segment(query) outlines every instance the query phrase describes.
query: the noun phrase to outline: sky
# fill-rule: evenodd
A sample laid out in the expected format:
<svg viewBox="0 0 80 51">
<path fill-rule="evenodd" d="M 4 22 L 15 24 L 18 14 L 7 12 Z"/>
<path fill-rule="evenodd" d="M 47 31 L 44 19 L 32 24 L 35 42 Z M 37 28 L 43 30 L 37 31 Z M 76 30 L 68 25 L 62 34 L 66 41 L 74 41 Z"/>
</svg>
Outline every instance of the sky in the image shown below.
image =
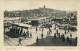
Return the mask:
<svg viewBox="0 0 80 51">
<path fill-rule="evenodd" d="M 59 10 L 77 10 L 79 6 L 78 2 L 79 4 L 80 2 L 80 0 L 4 0 L 4 9 L 7 10 L 26 10 L 39 8 L 44 6 L 44 4 L 47 8 L 51 8 Z"/>
</svg>

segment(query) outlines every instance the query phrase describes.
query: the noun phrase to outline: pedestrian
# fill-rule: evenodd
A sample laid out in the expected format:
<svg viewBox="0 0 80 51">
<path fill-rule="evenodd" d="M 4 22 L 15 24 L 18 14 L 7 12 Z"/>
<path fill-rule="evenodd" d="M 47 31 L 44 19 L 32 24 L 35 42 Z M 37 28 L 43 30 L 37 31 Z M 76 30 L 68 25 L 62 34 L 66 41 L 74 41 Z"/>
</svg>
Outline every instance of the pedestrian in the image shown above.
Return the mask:
<svg viewBox="0 0 80 51">
<path fill-rule="evenodd" d="M 37 25 L 36 27 L 36 33 L 37 31 Z"/>
<path fill-rule="evenodd" d="M 62 40 L 62 35 L 60 37 Z"/>
<path fill-rule="evenodd" d="M 66 35 L 66 31 L 65 29 L 65 33 Z"/>
<path fill-rule="evenodd" d="M 19 45 L 21 45 L 22 40 L 23 39 L 19 38 Z"/>
<path fill-rule="evenodd" d="M 72 38 L 72 34 L 70 34 L 70 38 Z"/>
<path fill-rule="evenodd" d="M 67 38 L 67 42 L 68 44 L 70 40 L 68 36 Z"/>
<path fill-rule="evenodd" d="M 28 39 L 29 37 L 29 31 L 26 32 Z"/>
<path fill-rule="evenodd" d="M 49 31 L 47 31 L 47 36 L 49 36 Z"/>
<path fill-rule="evenodd" d="M 41 35 L 42 39 L 43 37 L 43 32 Z"/>
<path fill-rule="evenodd" d="M 68 28 L 68 33 L 69 31 L 69 26 Z"/>
<path fill-rule="evenodd" d="M 73 39 L 69 38 L 69 45 L 72 45 L 72 40 Z"/>
<path fill-rule="evenodd" d="M 70 45 L 72 45 L 72 34 L 70 34 Z"/>
<path fill-rule="evenodd" d="M 32 34 L 30 32 L 30 38 L 32 38 Z"/>
<path fill-rule="evenodd" d="M 56 33 L 54 33 L 54 37 L 56 40 Z"/>
<path fill-rule="evenodd" d="M 49 32 L 52 33 L 51 29 L 49 27 Z"/>
<path fill-rule="evenodd" d="M 75 37 L 75 40 L 74 45 L 77 45 L 77 37 Z"/>
<path fill-rule="evenodd" d="M 44 30 L 44 29 L 42 26 L 42 34 Z"/>
<path fill-rule="evenodd" d="M 60 38 L 60 33 L 58 33 L 58 37 Z"/>
<path fill-rule="evenodd" d="M 26 40 L 26 34 L 24 30 L 23 36 Z"/>
<path fill-rule="evenodd" d="M 65 42 L 65 37 L 63 33 L 61 36 L 62 41 Z"/>
<path fill-rule="evenodd" d="M 58 30 L 56 30 L 57 35 L 58 34 Z"/>
<path fill-rule="evenodd" d="M 36 43 L 38 45 L 39 40 L 37 36 Z"/>
</svg>

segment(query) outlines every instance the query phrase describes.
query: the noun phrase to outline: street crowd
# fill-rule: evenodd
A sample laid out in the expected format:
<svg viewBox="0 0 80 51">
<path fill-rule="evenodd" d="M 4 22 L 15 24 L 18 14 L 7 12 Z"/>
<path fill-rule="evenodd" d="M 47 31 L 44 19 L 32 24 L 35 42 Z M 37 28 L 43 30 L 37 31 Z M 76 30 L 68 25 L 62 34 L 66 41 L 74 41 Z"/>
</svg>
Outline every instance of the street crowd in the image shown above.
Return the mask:
<svg viewBox="0 0 80 51">
<path fill-rule="evenodd" d="M 32 38 L 32 35 L 33 33 L 30 32 L 28 28 L 16 27 L 15 26 L 11 28 L 10 28 L 10 32 L 13 34 L 14 34 L 15 37 L 19 38 L 19 41 L 18 42 L 20 43 L 18 45 L 21 45 L 22 43 L 21 43 L 23 39 L 26 39 L 26 38 Z M 69 36 L 65 37 L 67 33 L 66 33 L 66 31 L 64 33 L 59 32 L 60 29 L 56 29 L 54 28 L 54 31 L 55 31 L 53 38 L 52 38 L 53 41 L 53 38 L 55 39 L 60 38 L 62 40 L 62 42 L 64 42 L 64 43 L 67 42 L 69 45 L 77 45 L 77 37 L 74 38 L 72 38 L 72 34 L 70 34 Z M 38 31 L 40 31 L 39 29 L 41 29 L 41 34 L 40 35 L 43 40 L 44 34 L 43 32 L 46 31 L 44 30 L 45 27 L 38 27 L 36 25 L 35 30 L 36 30 L 36 34 Z M 52 27 L 47 27 L 48 31 L 47 31 L 47 36 L 46 37 L 50 36 L 51 34 L 53 34 L 52 31 L 53 31 L 53 29 L 51 29 Z M 38 46 L 39 38 L 37 37 L 36 40 L 35 40 Z M 38 28 L 40 28 L 38 29 Z M 15 34 L 17 34 L 15 35 Z M 13 35 L 12 36 L 13 36 Z"/>
</svg>

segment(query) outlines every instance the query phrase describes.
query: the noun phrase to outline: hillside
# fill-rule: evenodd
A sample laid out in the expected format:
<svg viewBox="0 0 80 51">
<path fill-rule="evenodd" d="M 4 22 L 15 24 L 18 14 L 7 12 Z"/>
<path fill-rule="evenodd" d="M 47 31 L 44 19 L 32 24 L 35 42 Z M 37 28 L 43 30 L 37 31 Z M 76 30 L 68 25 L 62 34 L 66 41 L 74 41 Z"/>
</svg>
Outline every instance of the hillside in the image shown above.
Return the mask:
<svg viewBox="0 0 80 51">
<path fill-rule="evenodd" d="M 36 9 L 28 10 L 24 10 L 20 11 L 22 10 L 14 11 L 5 11 L 4 13 L 4 17 L 36 17 L 34 16 L 39 17 L 48 17 L 46 16 L 50 17 L 51 16 L 62 17 L 66 16 L 66 11 L 62 11 L 53 9 L 47 8 L 40 8 Z"/>
</svg>

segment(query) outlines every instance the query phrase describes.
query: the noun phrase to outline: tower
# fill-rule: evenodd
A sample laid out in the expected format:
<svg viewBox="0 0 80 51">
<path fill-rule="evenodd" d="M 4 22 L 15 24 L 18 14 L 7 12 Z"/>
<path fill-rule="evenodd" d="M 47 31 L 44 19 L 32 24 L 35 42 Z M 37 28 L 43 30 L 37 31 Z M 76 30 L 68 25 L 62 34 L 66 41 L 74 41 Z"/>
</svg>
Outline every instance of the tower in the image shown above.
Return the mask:
<svg viewBox="0 0 80 51">
<path fill-rule="evenodd" d="M 45 4 L 43 7 L 44 8 L 46 8 Z"/>
</svg>

